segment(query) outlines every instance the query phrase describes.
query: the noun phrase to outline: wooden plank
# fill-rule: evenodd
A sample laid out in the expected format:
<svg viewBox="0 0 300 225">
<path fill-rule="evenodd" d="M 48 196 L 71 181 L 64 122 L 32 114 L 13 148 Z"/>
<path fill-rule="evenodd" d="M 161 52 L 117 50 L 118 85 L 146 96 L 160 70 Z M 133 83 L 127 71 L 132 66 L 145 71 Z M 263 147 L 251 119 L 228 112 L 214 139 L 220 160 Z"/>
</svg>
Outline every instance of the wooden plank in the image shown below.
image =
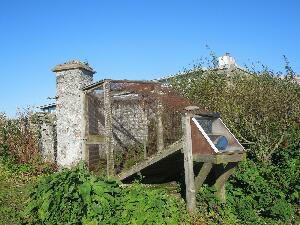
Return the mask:
<svg viewBox="0 0 300 225">
<path fill-rule="evenodd" d="M 142 110 L 143 108 L 142 116 L 143 126 L 148 127 L 148 117 L 146 107 L 146 103 L 144 97 L 142 100 Z M 148 137 L 148 128 L 146 133 L 145 131 L 145 133 L 143 139 L 143 151 L 144 159 L 148 158 L 147 157 L 147 153 Z"/>
<path fill-rule="evenodd" d="M 199 170 L 199 174 L 195 177 L 195 189 L 198 190 L 199 190 L 199 189 L 202 185 L 206 179 L 211 170 L 213 166 L 213 164 L 209 162 L 204 162 L 202 166 L 200 172 Z"/>
<path fill-rule="evenodd" d="M 246 153 L 244 152 L 240 152 L 242 153 L 226 154 L 220 154 L 216 155 L 216 164 L 225 163 L 233 162 L 237 162 L 242 161 L 246 159 Z"/>
<path fill-rule="evenodd" d="M 242 161 L 246 159 L 246 153 L 244 152 L 241 152 L 237 153 L 229 154 L 223 153 L 211 155 L 201 155 L 199 154 L 193 155 L 193 160 L 197 162 L 210 162 L 215 164 L 219 164 L 231 162 L 237 162 Z"/>
<path fill-rule="evenodd" d="M 157 146 L 157 150 L 159 151 L 162 151 L 164 148 L 164 130 L 162 118 L 163 112 L 163 106 L 161 100 L 158 100 L 157 103 L 157 107 L 156 124 L 157 122 L 156 129 Z M 155 88 L 155 92 L 159 95 L 161 94 L 159 89 L 156 86 Z"/>
<path fill-rule="evenodd" d="M 195 184 L 193 166 L 192 144 L 191 129 L 191 117 L 188 113 L 186 115 L 182 117 L 183 140 L 184 165 L 185 176 L 186 196 L 187 207 L 190 212 L 195 212 L 196 208 L 196 201 Z"/>
<path fill-rule="evenodd" d="M 196 162 L 208 162 L 215 163 L 216 157 L 215 155 L 204 155 L 196 154 L 194 155 L 193 156 L 193 160 Z"/>
<path fill-rule="evenodd" d="M 105 135 L 87 135 L 86 140 L 86 144 L 100 144 L 105 143 L 106 137 Z"/>
<path fill-rule="evenodd" d="M 98 81 L 89 85 L 86 86 L 81 89 L 84 91 L 89 92 L 89 93 L 98 88 L 102 86 L 105 81 L 106 80 L 102 80 Z"/>
<path fill-rule="evenodd" d="M 224 203 L 226 202 L 226 195 L 225 184 L 228 179 L 233 173 L 238 163 L 236 162 L 229 162 L 224 169 L 219 169 L 222 171 L 218 171 L 220 174 L 216 180 L 215 184 L 214 185 L 216 189 L 216 195 L 219 200 Z"/>
<path fill-rule="evenodd" d="M 110 80 L 105 80 L 103 85 L 104 93 L 104 106 L 105 126 L 105 133 L 106 137 L 105 139 L 106 145 L 107 165 L 107 176 L 114 176 L 114 155 L 113 142 L 112 123 L 112 110 L 111 105 L 110 86 Z"/>
<path fill-rule="evenodd" d="M 145 161 L 139 163 L 133 166 L 133 167 L 126 171 L 122 172 L 116 176 L 121 180 L 125 180 L 124 179 L 133 175 L 144 169 L 149 166 L 159 161 L 176 152 L 182 149 L 182 140 L 180 140 L 172 144 L 160 152 L 158 152 L 150 157 Z"/>
<path fill-rule="evenodd" d="M 89 156 L 88 147 L 86 144 L 86 137 L 88 133 L 89 126 L 88 109 L 88 100 L 85 92 L 82 91 L 81 93 L 82 115 L 82 123 L 81 127 L 82 145 L 83 159 L 86 163 L 89 168 Z"/>
</svg>

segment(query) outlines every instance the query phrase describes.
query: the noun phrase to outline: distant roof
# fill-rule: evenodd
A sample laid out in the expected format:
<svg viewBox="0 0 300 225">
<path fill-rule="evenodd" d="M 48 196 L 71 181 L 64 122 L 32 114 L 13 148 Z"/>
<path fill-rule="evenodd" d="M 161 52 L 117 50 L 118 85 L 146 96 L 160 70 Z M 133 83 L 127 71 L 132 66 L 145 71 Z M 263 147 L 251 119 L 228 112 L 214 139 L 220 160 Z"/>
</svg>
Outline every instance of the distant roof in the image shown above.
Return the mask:
<svg viewBox="0 0 300 225">
<path fill-rule="evenodd" d="M 64 62 L 66 63 L 56 65 L 52 70 L 53 72 L 57 72 L 66 70 L 75 69 L 83 69 L 92 73 L 96 73 L 96 71 L 92 70 L 94 69 L 90 67 L 88 63 L 83 63 L 77 60 L 71 60 L 71 61 Z"/>
<path fill-rule="evenodd" d="M 37 107 L 40 108 L 42 110 L 46 110 L 47 109 L 56 107 L 56 103 L 51 103 L 49 104 L 44 105 Z"/>
</svg>

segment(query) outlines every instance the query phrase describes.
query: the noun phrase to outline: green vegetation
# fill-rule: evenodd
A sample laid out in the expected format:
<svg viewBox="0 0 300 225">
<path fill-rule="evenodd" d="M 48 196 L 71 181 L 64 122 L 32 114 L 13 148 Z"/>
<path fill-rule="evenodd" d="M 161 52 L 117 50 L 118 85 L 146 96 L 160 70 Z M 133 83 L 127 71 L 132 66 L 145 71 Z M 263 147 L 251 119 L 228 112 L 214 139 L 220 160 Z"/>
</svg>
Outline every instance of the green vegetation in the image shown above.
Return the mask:
<svg viewBox="0 0 300 225">
<path fill-rule="evenodd" d="M 133 144 L 126 147 L 126 149 L 119 149 L 115 151 L 120 153 L 119 154 L 115 154 L 115 167 L 117 168 L 118 172 L 121 170 L 130 168 L 131 167 L 144 159 L 144 146 L 141 144 L 140 144 L 136 143 L 138 144 Z"/>
<path fill-rule="evenodd" d="M 266 70 L 250 73 L 240 70 L 233 71 L 229 76 L 216 70 L 203 71 L 199 66 L 187 71 L 188 76 L 178 76 L 171 80 L 173 87 L 190 99 L 196 104 L 204 106 L 211 110 L 220 112 L 225 123 L 241 142 L 247 147 L 248 159 L 240 164 L 238 169 L 231 178 L 227 186 L 227 205 L 220 204 L 215 200 L 212 188 L 204 187 L 199 192 L 199 207 L 201 214 L 206 216 L 209 222 L 227 224 L 286 224 L 299 223 L 300 203 L 300 125 L 300 85 L 294 82 L 294 73 L 287 64 L 287 76 L 283 79 L 278 77 L 278 75 Z"/>
<path fill-rule="evenodd" d="M 146 189 L 138 183 L 131 186 L 123 187 L 118 181 L 96 177 L 89 173 L 82 164 L 80 166 L 71 170 L 67 170 L 48 176 L 42 178 L 34 189 L 30 193 L 30 199 L 24 213 L 23 224 L 88 224 L 90 225 L 97 224 L 182 224 L 187 223 L 188 216 L 185 210 L 184 202 L 178 198 L 168 195 L 164 189 L 156 189 L 154 190 Z"/>
<path fill-rule="evenodd" d="M 24 208 L 29 197 L 29 192 L 28 187 L 34 184 L 40 175 L 50 173 L 55 170 L 55 166 L 48 163 L 42 162 L 38 152 L 37 139 L 37 134 L 31 129 L 27 114 L 24 113 L 19 115 L 18 119 L 7 119 L 4 114 L 0 114 L 0 224 L 6 225 L 19 224 L 21 220 L 20 217 L 20 213 Z"/>
<path fill-rule="evenodd" d="M 8 170 L 0 162 L 0 224 L 7 225 L 16 224 L 20 222 L 20 217 L 19 213 L 22 211 L 29 196 L 29 193 L 26 187 L 28 183 L 32 182 L 32 178 L 18 174 L 12 172 Z"/>
</svg>

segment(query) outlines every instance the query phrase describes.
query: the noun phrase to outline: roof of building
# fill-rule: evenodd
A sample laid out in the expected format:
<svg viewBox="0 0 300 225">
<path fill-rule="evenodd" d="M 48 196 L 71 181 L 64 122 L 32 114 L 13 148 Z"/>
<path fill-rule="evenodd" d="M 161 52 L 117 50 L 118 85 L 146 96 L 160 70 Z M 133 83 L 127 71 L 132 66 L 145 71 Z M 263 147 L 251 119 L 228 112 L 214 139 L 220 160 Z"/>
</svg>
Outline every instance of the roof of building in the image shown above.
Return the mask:
<svg viewBox="0 0 300 225">
<path fill-rule="evenodd" d="M 103 79 L 98 81 L 97 81 L 82 87 L 81 89 L 84 91 L 87 91 L 95 88 L 101 85 L 106 81 L 112 81 L 114 83 L 128 83 L 145 84 L 158 84 L 158 81 L 154 80 L 151 81 L 147 80 L 125 80 L 127 79 L 121 80 L 115 80 L 107 79 Z"/>
</svg>

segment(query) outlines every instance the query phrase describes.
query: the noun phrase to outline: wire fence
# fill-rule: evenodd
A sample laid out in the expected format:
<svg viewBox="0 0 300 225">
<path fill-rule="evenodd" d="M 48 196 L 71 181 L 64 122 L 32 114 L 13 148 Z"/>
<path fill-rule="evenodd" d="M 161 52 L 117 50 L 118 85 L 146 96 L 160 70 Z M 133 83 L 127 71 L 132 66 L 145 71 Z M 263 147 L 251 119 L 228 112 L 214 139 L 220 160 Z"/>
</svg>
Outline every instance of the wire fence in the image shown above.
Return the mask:
<svg viewBox="0 0 300 225">
<path fill-rule="evenodd" d="M 108 156 L 107 142 L 110 141 L 113 152 L 113 163 L 114 173 L 118 173 L 125 169 L 129 168 L 135 164 L 144 160 L 159 151 L 163 151 L 165 147 L 177 141 L 182 137 L 181 120 L 182 112 L 186 106 L 192 104 L 187 100 L 176 93 L 169 87 L 157 82 L 127 81 L 114 81 L 108 80 L 86 91 L 87 107 L 87 136 L 98 137 L 105 136 L 104 141 L 98 143 L 92 142 L 87 146 L 89 166 L 91 170 L 98 170 L 102 173 L 106 173 Z M 106 123 L 111 123 L 111 139 L 109 139 L 109 124 Z M 107 107 L 106 98 L 110 101 Z M 111 121 L 107 120 L 111 116 Z"/>
</svg>

